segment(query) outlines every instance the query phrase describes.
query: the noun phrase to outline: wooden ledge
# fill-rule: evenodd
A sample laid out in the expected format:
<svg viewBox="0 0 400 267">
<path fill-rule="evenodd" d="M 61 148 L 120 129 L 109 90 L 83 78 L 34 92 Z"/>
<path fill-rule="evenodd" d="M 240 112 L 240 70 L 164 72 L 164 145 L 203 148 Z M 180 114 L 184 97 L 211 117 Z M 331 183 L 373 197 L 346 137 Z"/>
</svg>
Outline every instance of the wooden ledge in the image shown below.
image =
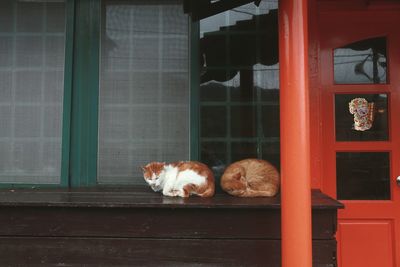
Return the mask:
<svg viewBox="0 0 400 267">
<path fill-rule="evenodd" d="M 180 208 L 213 209 L 223 208 L 224 209 L 235 209 L 239 208 L 254 209 L 280 209 L 281 205 L 279 195 L 271 198 L 240 198 L 231 196 L 225 193 L 217 193 L 214 197 L 210 198 L 191 197 L 186 199 L 175 197 L 165 197 L 158 193 L 152 192 L 146 187 L 129 187 L 127 188 L 112 188 L 90 189 L 68 190 L 53 189 L 39 190 L 24 190 L 20 189 L 10 190 L 0 190 L 0 207 L 54 207 L 107 208 L 171 208 L 175 209 Z M 342 204 L 324 194 L 319 190 L 312 190 L 312 205 L 313 209 L 334 209 L 343 208 Z"/>
</svg>

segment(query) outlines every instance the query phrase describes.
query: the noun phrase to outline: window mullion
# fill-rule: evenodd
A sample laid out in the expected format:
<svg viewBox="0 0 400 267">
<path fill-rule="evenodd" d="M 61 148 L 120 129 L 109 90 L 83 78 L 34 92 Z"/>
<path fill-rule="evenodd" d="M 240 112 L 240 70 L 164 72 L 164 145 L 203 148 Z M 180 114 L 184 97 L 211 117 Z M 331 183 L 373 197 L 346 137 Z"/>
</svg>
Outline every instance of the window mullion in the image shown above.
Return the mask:
<svg viewBox="0 0 400 267">
<path fill-rule="evenodd" d="M 200 144 L 200 135 L 199 137 L 200 129 L 199 116 L 200 111 L 199 104 L 200 99 L 199 92 L 200 79 L 199 74 L 199 39 L 200 25 L 199 21 L 189 21 L 190 25 L 190 90 L 190 160 L 200 160 L 200 150 L 199 152 Z"/>
<path fill-rule="evenodd" d="M 74 30 L 75 0 L 67 0 L 66 5 L 66 25 L 65 48 L 65 59 L 64 82 L 63 112 L 62 139 L 62 150 L 61 173 L 61 186 L 66 187 L 69 185 L 69 174 L 70 152 L 71 107 L 72 95 L 73 52 Z"/>
<path fill-rule="evenodd" d="M 70 180 L 69 182 L 71 187 L 82 187 L 95 185 L 97 177 L 98 119 L 99 72 L 100 21 L 100 1 L 96 0 L 82 0 L 75 3 L 75 14 L 76 12 L 74 39 L 73 66 L 72 73 L 73 77 L 72 86 L 72 96 L 70 162 Z"/>
</svg>

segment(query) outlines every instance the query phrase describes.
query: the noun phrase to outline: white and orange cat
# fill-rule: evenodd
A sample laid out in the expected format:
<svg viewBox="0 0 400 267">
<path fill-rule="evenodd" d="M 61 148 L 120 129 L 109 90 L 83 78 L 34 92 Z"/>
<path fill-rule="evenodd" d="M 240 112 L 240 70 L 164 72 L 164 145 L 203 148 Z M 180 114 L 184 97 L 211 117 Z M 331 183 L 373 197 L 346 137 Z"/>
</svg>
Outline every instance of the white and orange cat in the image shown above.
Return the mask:
<svg viewBox="0 0 400 267">
<path fill-rule="evenodd" d="M 242 197 L 265 197 L 263 196 L 271 197 L 276 195 L 279 191 L 280 179 L 279 173 L 275 167 L 267 161 L 258 159 L 246 159 L 235 162 L 228 166 L 221 178 L 221 186 L 223 190 L 232 195 Z"/>
<path fill-rule="evenodd" d="M 154 191 L 162 191 L 163 195 L 168 196 L 173 196 L 188 197 L 191 195 L 197 195 L 203 197 L 213 197 L 215 190 L 215 184 L 213 172 L 204 164 L 196 161 L 181 161 L 168 164 L 164 162 L 152 162 L 143 167 L 142 166 L 145 181 L 147 182 Z"/>
</svg>

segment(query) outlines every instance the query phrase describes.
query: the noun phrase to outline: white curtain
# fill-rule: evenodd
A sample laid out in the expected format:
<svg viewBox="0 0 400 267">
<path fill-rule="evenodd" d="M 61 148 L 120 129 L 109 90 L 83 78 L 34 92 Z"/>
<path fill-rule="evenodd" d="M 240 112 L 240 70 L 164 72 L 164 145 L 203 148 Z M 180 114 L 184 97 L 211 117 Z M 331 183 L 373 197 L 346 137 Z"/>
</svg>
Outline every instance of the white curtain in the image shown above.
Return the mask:
<svg viewBox="0 0 400 267">
<path fill-rule="evenodd" d="M 142 184 L 143 180 L 140 167 L 151 161 L 169 161 L 185 160 L 189 159 L 189 84 L 188 17 L 184 15 L 181 1 L 163 1 L 129 1 L 121 2 L 105 1 L 103 8 L 105 19 L 102 24 L 100 105 L 99 134 L 98 183 L 121 183 Z"/>
<path fill-rule="evenodd" d="M 60 179 L 63 86 L 64 76 L 65 11 L 65 4 L 60 1 L 56 3 L 24 2 L 6 0 L 0 2 L 0 182 L 9 183 L 59 183 Z"/>
</svg>

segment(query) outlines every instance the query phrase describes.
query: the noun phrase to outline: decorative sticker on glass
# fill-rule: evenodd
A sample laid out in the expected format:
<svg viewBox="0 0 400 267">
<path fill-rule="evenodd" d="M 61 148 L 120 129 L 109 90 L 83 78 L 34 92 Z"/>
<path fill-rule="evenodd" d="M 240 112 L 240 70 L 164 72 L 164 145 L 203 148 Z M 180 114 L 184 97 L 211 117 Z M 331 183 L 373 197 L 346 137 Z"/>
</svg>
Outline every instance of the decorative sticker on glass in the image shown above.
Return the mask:
<svg viewBox="0 0 400 267">
<path fill-rule="evenodd" d="M 335 94 L 335 123 L 336 141 L 381 141 L 388 140 L 389 136 L 388 131 L 388 104 L 389 94 L 382 93 L 384 94 Z"/>
<path fill-rule="evenodd" d="M 370 102 L 370 103 L 364 98 L 356 98 L 352 100 L 351 100 L 349 104 L 349 111 L 354 117 L 354 124 L 353 126 L 354 130 L 359 131 L 365 131 L 371 129 L 374 119 L 374 102 Z"/>
</svg>

